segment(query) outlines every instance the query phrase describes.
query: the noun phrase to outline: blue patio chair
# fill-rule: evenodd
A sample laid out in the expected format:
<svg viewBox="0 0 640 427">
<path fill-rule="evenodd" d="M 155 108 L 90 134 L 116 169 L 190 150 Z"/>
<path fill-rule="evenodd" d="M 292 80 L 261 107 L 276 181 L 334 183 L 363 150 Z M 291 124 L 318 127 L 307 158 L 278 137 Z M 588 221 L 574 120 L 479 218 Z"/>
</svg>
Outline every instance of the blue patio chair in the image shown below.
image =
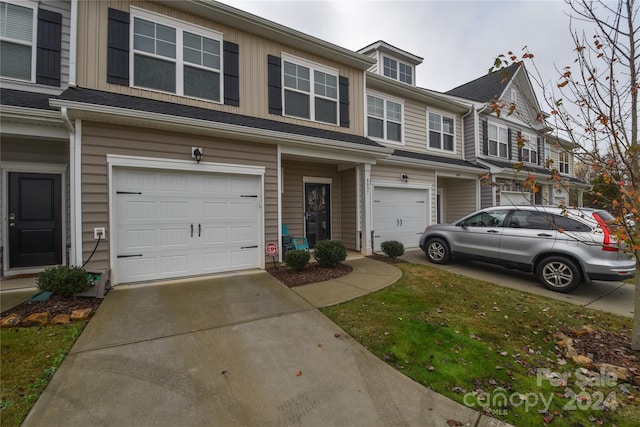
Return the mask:
<svg viewBox="0 0 640 427">
<path fill-rule="evenodd" d="M 306 237 L 295 237 L 290 235 L 288 227 L 284 224 L 282 224 L 282 239 L 283 255 L 287 251 L 292 249 L 301 250 L 305 250 L 309 251 L 308 241 Z"/>
</svg>

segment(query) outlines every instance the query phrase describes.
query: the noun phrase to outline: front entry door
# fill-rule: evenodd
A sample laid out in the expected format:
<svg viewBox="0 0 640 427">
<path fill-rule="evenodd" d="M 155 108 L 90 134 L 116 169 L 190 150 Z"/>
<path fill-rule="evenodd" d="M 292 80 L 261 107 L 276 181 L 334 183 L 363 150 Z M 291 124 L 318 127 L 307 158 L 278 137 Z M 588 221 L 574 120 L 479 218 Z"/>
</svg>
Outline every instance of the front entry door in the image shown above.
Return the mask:
<svg viewBox="0 0 640 427">
<path fill-rule="evenodd" d="M 18 268 L 62 264 L 62 245 L 61 176 L 56 174 L 22 173 L 10 172 L 8 176 L 8 190 L 9 268 Z"/>
<path fill-rule="evenodd" d="M 314 247 L 317 241 L 331 239 L 330 216 L 330 184 L 305 183 L 305 226 L 306 234 L 310 247 Z"/>
</svg>

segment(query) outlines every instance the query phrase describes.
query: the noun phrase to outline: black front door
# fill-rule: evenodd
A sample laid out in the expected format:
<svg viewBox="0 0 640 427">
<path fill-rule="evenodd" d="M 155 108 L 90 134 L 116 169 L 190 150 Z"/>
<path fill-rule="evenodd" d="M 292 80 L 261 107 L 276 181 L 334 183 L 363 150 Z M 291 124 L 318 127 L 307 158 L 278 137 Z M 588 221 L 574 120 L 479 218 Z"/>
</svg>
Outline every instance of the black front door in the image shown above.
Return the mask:
<svg viewBox="0 0 640 427">
<path fill-rule="evenodd" d="M 310 247 L 314 247 L 317 241 L 331 239 L 330 216 L 330 184 L 305 183 L 305 226 L 306 234 Z"/>
<path fill-rule="evenodd" d="M 8 193 L 9 198 L 8 213 L 9 245 L 9 268 L 29 267 L 62 264 L 61 182 L 61 175 L 53 174 L 27 173 L 18 173 L 10 172 L 8 176 Z"/>
</svg>

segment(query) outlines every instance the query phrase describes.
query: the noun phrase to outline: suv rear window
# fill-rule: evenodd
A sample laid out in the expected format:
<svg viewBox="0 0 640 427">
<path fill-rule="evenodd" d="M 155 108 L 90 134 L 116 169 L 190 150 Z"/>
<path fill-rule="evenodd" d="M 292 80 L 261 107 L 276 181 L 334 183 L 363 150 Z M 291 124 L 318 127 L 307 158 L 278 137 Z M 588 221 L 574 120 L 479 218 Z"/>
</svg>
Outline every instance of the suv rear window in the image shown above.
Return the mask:
<svg viewBox="0 0 640 427">
<path fill-rule="evenodd" d="M 587 232 L 591 231 L 591 227 L 588 225 L 570 218 L 558 215 L 553 215 L 554 221 L 557 229 L 564 231 Z"/>
</svg>

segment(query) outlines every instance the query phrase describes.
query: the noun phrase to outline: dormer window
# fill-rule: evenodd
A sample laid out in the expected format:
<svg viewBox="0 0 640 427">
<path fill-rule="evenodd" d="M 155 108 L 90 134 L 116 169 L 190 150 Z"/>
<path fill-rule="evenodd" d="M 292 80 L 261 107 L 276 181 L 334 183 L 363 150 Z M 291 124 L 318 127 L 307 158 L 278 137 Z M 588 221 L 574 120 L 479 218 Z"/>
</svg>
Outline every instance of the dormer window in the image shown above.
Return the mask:
<svg viewBox="0 0 640 427">
<path fill-rule="evenodd" d="M 390 57 L 384 56 L 383 59 L 383 72 L 384 76 L 394 79 L 407 84 L 413 85 L 413 66 L 405 63 L 400 62 Z"/>
</svg>

